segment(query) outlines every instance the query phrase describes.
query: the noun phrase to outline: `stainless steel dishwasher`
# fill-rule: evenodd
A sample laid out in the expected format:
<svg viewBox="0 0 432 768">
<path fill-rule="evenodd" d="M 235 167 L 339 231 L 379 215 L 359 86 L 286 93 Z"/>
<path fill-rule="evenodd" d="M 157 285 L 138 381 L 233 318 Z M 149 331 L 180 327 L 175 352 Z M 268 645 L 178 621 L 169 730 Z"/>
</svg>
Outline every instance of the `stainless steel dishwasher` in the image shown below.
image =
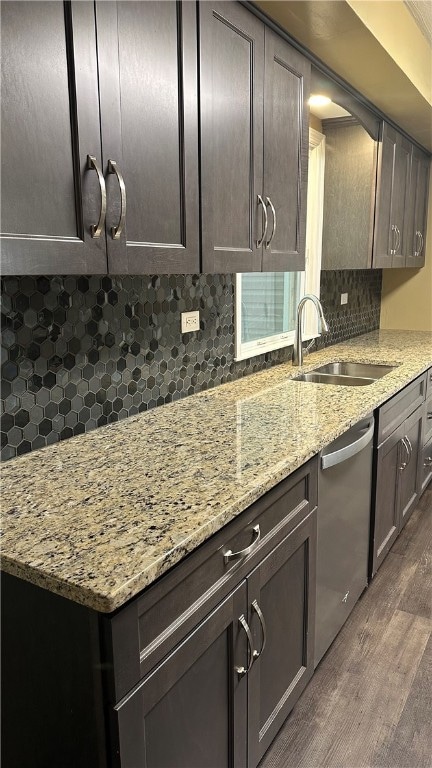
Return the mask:
<svg viewBox="0 0 432 768">
<path fill-rule="evenodd" d="M 320 467 L 318 483 L 317 571 L 315 654 L 315 668 L 331 644 L 346 620 L 367 584 L 370 518 L 374 418 L 373 414 L 358 423 L 320 452 Z"/>
</svg>

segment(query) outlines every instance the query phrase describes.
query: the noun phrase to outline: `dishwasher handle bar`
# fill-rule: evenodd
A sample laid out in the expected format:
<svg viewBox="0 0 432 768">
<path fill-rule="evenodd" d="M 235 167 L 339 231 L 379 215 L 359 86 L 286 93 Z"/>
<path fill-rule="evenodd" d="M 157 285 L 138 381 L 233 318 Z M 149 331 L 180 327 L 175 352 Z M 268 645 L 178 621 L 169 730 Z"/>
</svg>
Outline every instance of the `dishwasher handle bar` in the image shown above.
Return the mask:
<svg viewBox="0 0 432 768">
<path fill-rule="evenodd" d="M 358 453 L 366 447 L 372 441 L 374 430 L 374 419 L 365 427 L 366 431 L 357 439 L 343 448 L 321 457 L 321 467 L 323 470 L 344 462 Z"/>
</svg>

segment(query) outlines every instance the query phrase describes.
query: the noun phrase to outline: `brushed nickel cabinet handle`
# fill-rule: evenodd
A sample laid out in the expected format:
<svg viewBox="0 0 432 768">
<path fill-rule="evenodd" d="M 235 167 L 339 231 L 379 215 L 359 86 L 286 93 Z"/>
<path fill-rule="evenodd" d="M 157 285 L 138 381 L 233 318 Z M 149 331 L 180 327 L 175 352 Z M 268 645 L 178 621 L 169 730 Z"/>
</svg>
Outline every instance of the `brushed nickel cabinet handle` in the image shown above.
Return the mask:
<svg viewBox="0 0 432 768">
<path fill-rule="evenodd" d="M 432 410 L 431 412 L 427 412 L 427 418 L 428 420 L 432 420 Z"/>
<path fill-rule="evenodd" d="M 121 205 L 120 218 L 117 227 L 111 226 L 111 235 L 113 239 L 119 239 L 123 230 L 126 216 L 126 190 L 123 176 L 119 170 L 116 162 L 112 160 L 108 160 L 108 173 L 116 175 L 120 189 L 121 201 Z"/>
<path fill-rule="evenodd" d="M 397 238 L 396 242 L 396 246 L 395 251 L 397 253 L 399 251 L 401 243 L 401 234 L 398 226 L 396 226 L 396 238 Z"/>
<path fill-rule="evenodd" d="M 232 560 L 240 559 L 247 556 L 255 549 L 259 542 L 261 537 L 261 533 L 259 523 L 252 528 L 253 534 L 253 539 L 250 545 L 242 550 L 236 552 L 232 552 L 232 550 L 229 550 L 224 553 L 224 559 L 225 565 Z"/>
<path fill-rule="evenodd" d="M 269 206 L 271 210 L 273 219 L 273 223 L 272 232 L 269 239 L 265 243 L 265 247 L 267 250 L 270 246 L 274 238 L 276 231 L 277 222 L 276 213 L 274 206 L 270 198 L 266 196 L 266 206 Z"/>
<path fill-rule="evenodd" d="M 239 618 L 239 622 L 241 626 L 245 632 L 247 636 L 248 644 L 248 664 L 247 668 L 243 666 L 235 666 L 235 670 L 240 678 L 249 673 L 253 663 L 254 659 L 253 638 L 249 627 L 243 614 Z"/>
<path fill-rule="evenodd" d="M 252 603 L 252 608 L 257 614 L 261 625 L 262 633 L 262 643 L 260 651 L 254 650 L 253 653 L 254 659 L 259 658 L 263 652 L 265 648 L 266 642 L 266 626 L 263 614 L 256 599 Z"/>
<path fill-rule="evenodd" d="M 390 249 L 390 253 L 391 255 L 395 255 L 397 251 L 397 226 L 394 224 L 391 225 L 392 239 L 392 246 Z"/>
<path fill-rule="evenodd" d="M 93 224 L 90 226 L 90 230 L 92 238 L 99 238 L 105 221 L 106 211 L 106 186 L 104 177 L 95 157 L 91 155 L 87 155 L 87 170 L 95 170 L 99 181 L 101 196 L 101 202 L 99 220 L 97 224 Z"/>
<path fill-rule="evenodd" d="M 263 210 L 264 218 L 264 225 L 261 237 L 257 240 L 256 245 L 259 249 L 262 245 L 266 236 L 268 225 L 268 220 L 267 209 L 262 197 L 258 194 L 257 199 L 258 197 L 258 203 L 262 206 Z"/>
<path fill-rule="evenodd" d="M 420 245 L 419 254 L 417 255 L 421 255 L 422 251 L 423 251 L 424 243 L 423 235 L 421 231 L 419 231 L 420 241 Z"/>
<path fill-rule="evenodd" d="M 405 439 L 408 446 L 409 454 L 408 464 L 410 462 L 413 454 L 413 450 L 411 442 L 408 436 L 406 436 Z"/>
<path fill-rule="evenodd" d="M 424 462 L 424 467 L 432 467 L 432 456 L 430 457 L 426 457 L 425 461 Z"/>
<path fill-rule="evenodd" d="M 401 463 L 400 468 L 399 466 L 400 471 L 403 471 L 407 466 L 409 462 L 410 458 L 410 454 L 407 442 L 406 441 L 406 437 L 401 438 L 401 442 L 406 452 L 406 456 L 407 460 Z"/>
</svg>

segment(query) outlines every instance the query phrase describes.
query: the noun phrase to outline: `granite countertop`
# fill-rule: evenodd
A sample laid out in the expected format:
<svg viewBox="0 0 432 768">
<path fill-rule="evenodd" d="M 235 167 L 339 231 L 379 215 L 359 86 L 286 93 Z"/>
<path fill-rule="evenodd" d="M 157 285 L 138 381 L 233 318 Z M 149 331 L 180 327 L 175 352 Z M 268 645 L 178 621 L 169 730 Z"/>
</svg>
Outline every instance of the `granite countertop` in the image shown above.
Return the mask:
<svg viewBox="0 0 432 768">
<path fill-rule="evenodd" d="M 2 570 L 104 613 L 114 611 L 153 581 L 339 435 L 432 365 L 432 333 L 423 332 L 377 331 L 310 355 L 301 370 L 287 363 L 85 434 L 7 462 L 2 469 Z M 323 363 L 337 360 L 397 364 L 397 368 L 367 387 L 345 387 L 292 381 L 290 377 Z"/>
</svg>

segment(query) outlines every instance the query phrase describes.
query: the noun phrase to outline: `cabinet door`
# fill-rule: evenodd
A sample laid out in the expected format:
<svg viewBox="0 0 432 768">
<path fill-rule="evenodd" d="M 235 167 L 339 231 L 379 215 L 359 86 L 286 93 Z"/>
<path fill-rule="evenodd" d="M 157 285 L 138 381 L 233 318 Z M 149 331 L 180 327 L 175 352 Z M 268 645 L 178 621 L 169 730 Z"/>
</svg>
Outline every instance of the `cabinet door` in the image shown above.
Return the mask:
<svg viewBox="0 0 432 768">
<path fill-rule="evenodd" d="M 414 147 L 412 157 L 412 167 L 411 178 L 412 182 L 411 195 L 411 200 L 414 200 L 414 208 L 413 223 L 406 263 L 407 266 L 416 267 L 424 266 L 425 260 L 426 228 L 428 197 L 429 167 L 430 161 L 421 151 Z"/>
<path fill-rule="evenodd" d="M 316 509 L 261 562 L 248 578 L 248 599 L 250 614 L 249 622 L 253 635 L 255 649 L 262 652 L 255 661 L 249 674 L 248 700 L 249 714 L 248 743 L 249 766 L 255 767 L 269 746 L 312 675 L 314 659 L 315 577 L 316 547 Z"/>
<path fill-rule="evenodd" d="M 264 191 L 269 220 L 268 233 L 264 244 L 263 259 L 263 271 L 285 271 L 304 270 L 305 258 L 306 195 L 309 145 L 308 130 L 309 113 L 307 103 L 310 93 L 310 62 L 291 46 L 266 27 L 265 35 L 264 134 Z"/>
<path fill-rule="evenodd" d="M 402 445 L 406 455 L 403 461 L 406 465 L 400 474 L 399 511 L 400 519 L 399 530 L 404 526 L 413 510 L 419 497 L 420 483 L 419 463 L 421 456 L 421 446 L 422 424 L 424 409 L 421 405 L 406 421 L 403 426 L 404 436 L 403 434 Z"/>
<path fill-rule="evenodd" d="M 263 211 L 257 195 L 262 196 L 263 150 L 263 83 L 264 61 L 264 25 L 253 15 L 239 4 L 230 2 L 204 2 L 199 5 L 200 26 L 201 193 L 202 197 L 202 272 L 247 272 L 261 269 L 262 247 L 257 245 L 263 230 Z"/>
<path fill-rule="evenodd" d="M 198 135 L 198 104 L 196 58 L 196 9 L 194 3 L 166 2 L 97 2 L 96 9 L 101 105 L 101 124 L 104 170 L 107 180 L 108 207 L 107 216 L 107 235 L 109 268 L 111 272 L 147 273 L 152 272 L 193 272 L 199 270 Z M 119 181 L 115 173 L 109 172 L 109 160 L 114 161 L 124 180 L 126 199 L 126 216 L 122 232 L 116 231 L 121 221 L 122 207 Z"/>
<path fill-rule="evenodd" d="M 242 768 L 246 765 L 247 719 L 247 675 L 239 676 L 235 667 L 247 667 L 249 651 L 245 631 L 238 620 L 246 611 L 246 586 L 244 582 L 229 596 L 130 694 L 115 707 L 118 721 L 120 760 L 121 768 L 215 768 Z"/>
<path fill-rule="evenodd" d="M 376 203 L 376 211 L 374 232 L 373 263 L 374 268 L 384 268 L 391 267 L 394 247 L 396 240 L 396 232 L 392 228 L 392 200 L 394 181 L 395 160 L 397 137 L 397 132 L 387 124 L 383 122 L 381 138 L 378 150 L 377 194 Z"/>
<path fill-rule="evenodd" d="M 391 208 L 391 248 L 393 252 L 391 266 L 394 267 L 404 267 L 406 259 L 403 246 L 404 238 L 404 231 L 405 213 L 408 203 L 408 198 L 410 179 L 412 146 L 410 142 L 401 135 L 397 133 L 396 140 L 394 174 Z"/>
<path fill-rule="evenodd" d="M 376 456 L 376 489 L 374 515 L 372 559 L 372 575 L 374 575 L 384 560 L 390 548 L 396 539 L 399 531 L 398 496 L 399 475 L 403 470 L 403 447 L 400 441 L 403 434 L 403 426 L 393 432 L 387 440 L 379 446 Z"/>
<path fill-rule="evenodd" d="M 107 271 L 105 232 L 103 226 L 103 181 L 94 168 L 87 169 L 87 155 L 94 156 L 96 165 L 101 166 L 101 153 L 94 8 L 92 2 L 6 2 L 1 4 L 2 75 L 1 232 L 2 269 L 4 274 L 103 273 Z M 91 226 L 101 223 L 100 235 L 92 237 Z"/>
</svg>

